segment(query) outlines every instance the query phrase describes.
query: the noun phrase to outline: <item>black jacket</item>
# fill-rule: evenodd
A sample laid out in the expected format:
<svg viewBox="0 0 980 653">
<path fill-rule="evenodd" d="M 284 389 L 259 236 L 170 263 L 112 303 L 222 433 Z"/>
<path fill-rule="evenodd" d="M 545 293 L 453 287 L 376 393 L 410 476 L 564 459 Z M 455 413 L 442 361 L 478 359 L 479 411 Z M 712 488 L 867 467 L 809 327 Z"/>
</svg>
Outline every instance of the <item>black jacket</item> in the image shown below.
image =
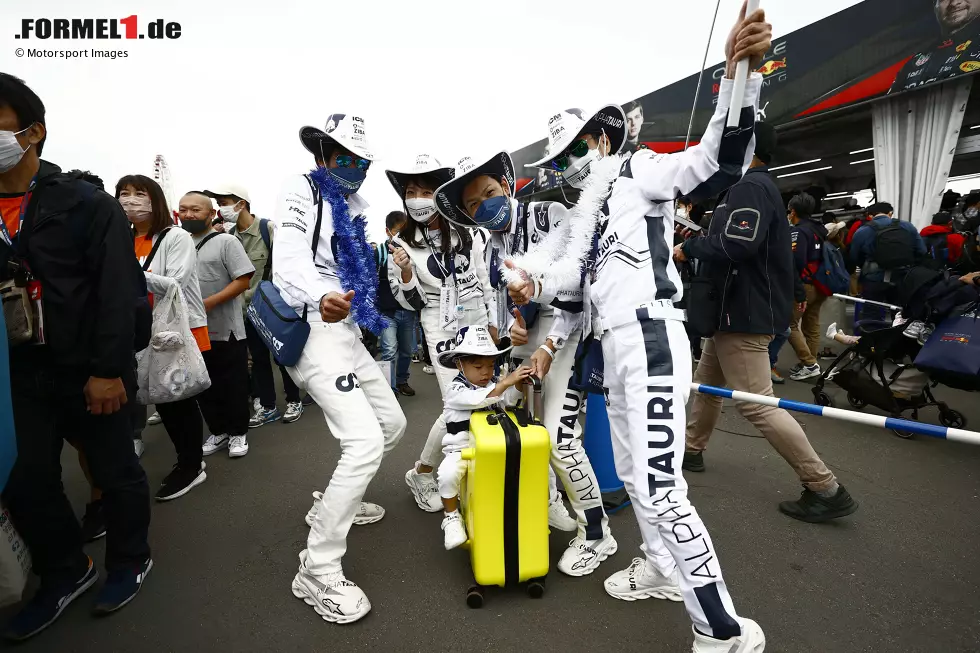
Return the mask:
<svg viewBox="0 0 980 653">
<path fill-rule="evenodd" d="M 130 225 L 119 203 L 97 185 L 73 175 L 66 175 L 55 165 L 42 161 L 21 232 L 15 236 L 15 255 L 26 261 L 35 278 L 42 283 L 46 346 L 24 345 L 12 348 L 11 359 L 43 360 L 80 377 L 117 378 L 132 375 L 136 302 L 139 295 L 142 273 L 136 261 Z M 6 243 L 0 242 L 0 267 L 8 277 L 6 262 L 12 255 Z"/>
<path fill-rule="evenodd" d="M 394 317 L 397 310 L 403 308 L 397 301 L 392 292 L 388 275 L 388 259 L 389 253 L 387 248 L 391 240 L 383 242 L 377 246 L 376 255 L 376 262 L 378 266 L 378 271 L 379 281 L 377 293 L 377 309 L 384 315 L 390 318 Z"/>
<path fill-rule="evenodd" d="M 782 334 L 788 327 L 794 304 L 794 279 L 800 280 L 795 270 L 790 242 L 789 225 L 779 192 L 766 167 L 751 169 L 722 196 L 711 220 L 707 236 L 690 239 L 682 246 L 686 256 L 700 260 L 705 275 L 712 279 L 721 297 L 719 332 Z"/>
</svg>

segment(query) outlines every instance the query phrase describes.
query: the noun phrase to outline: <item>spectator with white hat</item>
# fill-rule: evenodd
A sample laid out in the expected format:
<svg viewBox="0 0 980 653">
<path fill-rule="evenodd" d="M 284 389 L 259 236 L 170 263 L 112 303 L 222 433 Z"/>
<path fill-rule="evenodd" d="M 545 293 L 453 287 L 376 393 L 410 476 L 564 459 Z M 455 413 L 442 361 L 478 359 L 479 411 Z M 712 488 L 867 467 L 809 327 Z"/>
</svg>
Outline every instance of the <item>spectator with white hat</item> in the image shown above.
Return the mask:
<svg viewBox="0 0 980 653">
<path fill-rule="evenodd" d="M 256 270 L 243 297 L 243 309 L 247 309 L 260 282 L 271 280 L 272 251 L 275 235 L 275 223 L 268 219 L 257 218 L 251 211 L 251 202 L 248 192 L 241 184 L 224 183 L 203 192 L 217 202 L 219 216 L 225 226 L 225 232 L 238 238 Z M 262 340 L 251 321 L 245 319 L 246 342 L 252 363 L 250 385 L 254 399 L 254 413 L 249 422 L 249 428 L 257 428 L 280 419 L 285 423 L 296 422 L 303 414 L 303 405 L 298 388 L 284 368 L 279 366 L 283 382 L 283 387 L 287 403 L 285 413 L 281 413 L 276 405 L 276 391 L 272 370 L 271 353 Z"/>
<path fill-rule="evenodd" d="M 407 423 L 388 381 L 361 341 L 359 326 L 377 333 L 387 324 L 376 308 L 377 275 L 373 255 L 365 237 L 363 213 L 368 205 L 357 193 L 375 156 L 367 142 L 364 119 L 350 114 L 332 114 L 323 130 L 308 126 L 300 129 L 300 141 L 314 157 L 317 166 L 308 174 L 288 177 L 276 205 L 277 240 L 273 252 L 273 286 L 286 304 L 309 322 L 310 332 L 297 363 L 286 369 L 300 388 L 304 388 L 322 408 L 330 434 L 339 440 L 342 454 L 328 484 L 316 506 L 306 548 L 300 554 L 300 567 L 292 583 L 292 594 L 308 603 L 326 622 L 349 623 L 363 618 L 372 605 L 360 587 L 345 578 L 341 561 L 347 549 L 347 533 L 357 517 L 368 523 L 380 519 L 385 511 L 379 506 L 361 501 L 382 460 L 402 436 Z"/>
</svg>

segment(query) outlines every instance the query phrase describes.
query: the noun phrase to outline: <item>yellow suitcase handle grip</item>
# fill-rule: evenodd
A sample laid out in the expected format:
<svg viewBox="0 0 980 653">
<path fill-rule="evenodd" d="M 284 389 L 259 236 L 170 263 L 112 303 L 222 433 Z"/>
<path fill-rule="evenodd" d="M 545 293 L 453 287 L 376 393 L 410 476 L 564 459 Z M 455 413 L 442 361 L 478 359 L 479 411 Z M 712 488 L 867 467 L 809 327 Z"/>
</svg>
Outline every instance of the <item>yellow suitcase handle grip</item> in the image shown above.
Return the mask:
<svg viewBox="0 0 980 653">
<path fill-rule="evenodd" d="M 475 448 L 465 448 L 460 452 L 462 460 L 466 460 L 467 461 L 475 459 Z"/>
</svg>

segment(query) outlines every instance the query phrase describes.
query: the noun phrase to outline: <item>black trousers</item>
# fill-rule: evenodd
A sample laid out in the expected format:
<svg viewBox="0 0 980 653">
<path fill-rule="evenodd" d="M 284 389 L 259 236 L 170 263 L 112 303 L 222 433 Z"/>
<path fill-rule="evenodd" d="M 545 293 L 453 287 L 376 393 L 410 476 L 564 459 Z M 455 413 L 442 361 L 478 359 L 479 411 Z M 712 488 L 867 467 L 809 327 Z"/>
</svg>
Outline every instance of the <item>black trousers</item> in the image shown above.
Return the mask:
<svg viewBox="0 0 980 653">
<path fill-rule="evenodd" d="M 124 380 L 129 390 L 129 402 L 113 415 L 94 416 L 87 411 L 83 388 L 88 379 L 88 374 L 66 370 L 29 356 L 16 363 L 12 354 L 11 371 L 13 408 L 18 450 L 18 457 L 3 495 L 4 503 L 31 553 L 34 571 L 44 584 L 62 584 L 77 581 L 88 567 L 79 523 L 64 492 L 60 459 L 64 440 L 69 436 L 86 457 L 96 487 L 101 488 L 107 529 L 105 565 L 109 572 L 137 566 L 151 556 L 147 536 L 150 517 L 149 492 L 146 476 L 134 452 L 132 441 L 132 410 L 135 405 L 135 371 Z"/>
<path fill-rule="evenodd" d="M 247 434 L 250 415 L 250 408 L 248 400 L 248 358 L 245 340 L 236 340 L 232 335 L 229 341 L 212 341 L 210 351 L 202 352 L 212 384 L 210 388 L 197 397 L 201 412 L 212 434 L 234 436 Z"/>
<path fill-rule="evenodd" d="M 163 404 L 157 404 L 155 407 L 176 450 L 178 466 L 185 469 L 200 469 L 203 458 L 202 446 L 203 442 L 203 421 L 198 405 L 198 397 L 192 397 L 175 402 Z"/>
<path fill-rule="evenodd" d="M 251 377 L 251 387 L 253 395 L 259 398 L 262 406 L 270 409 L 276 407 L 276 392 L 272 368 L 272 358 L 271 353 L 262 340 L 250 320 L 245 319 L 245 327 L 247 348 L 252 360 Z M 300 391 L 283 366 L 278 366 L 281 373 L 286 401 L 291 403 L 300 401 Z"/>
</svg>

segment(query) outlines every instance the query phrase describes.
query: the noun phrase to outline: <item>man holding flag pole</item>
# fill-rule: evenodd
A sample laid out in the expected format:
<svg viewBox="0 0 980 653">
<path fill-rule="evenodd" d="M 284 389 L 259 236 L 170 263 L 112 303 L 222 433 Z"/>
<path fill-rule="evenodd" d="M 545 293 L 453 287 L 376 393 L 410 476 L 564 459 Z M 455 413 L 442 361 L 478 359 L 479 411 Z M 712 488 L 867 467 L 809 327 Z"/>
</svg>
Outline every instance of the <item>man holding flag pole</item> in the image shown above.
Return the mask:
<svg viewBox="0 0 980 653">
<path fill-rule="evenodd" d="M 686 195 L 696 200 L 713 197 L 740 179 L 752 160 L 755 118 L 762 78 L 757 72 L 737 82 L 735 68 L 756 70 L 770 47 L 772 30 L 761 10 L 748 11 L 745 5 L 726 42 L 726 69 L 714 114 L 699 145 L 671 156 L 644 150 L 618 157 L 605 129 L 598 138 L 586 134 L 584 149 L 577 141 L 540 164 L 564 172 L 567 182 L 583 190 L 569 215 L 569 228 L 551 236 L 536 251 L 504 262 L 510 294 L 517 304 L 548 302 L 562 290 L 579 285 L 585 269 L 586 327 L 601 343 L 610 427 L 617 470 L 632 500 L 643 539 L 643 557 L 605 581 L 606 592 L 619 599 L 673 598 L 678 584 L 694 629 L 694 653 L 759 653 L 765 649 L 765 636 L 757 622 L 737 616 L 707 529 L 689 499 L 681 468 L 684 449 L 685 410 L 693 372 L 683 312 L 673 307 L 683 294 L 680 278 L 672 260 L 674 199 Z M 737 91 L 744 91 L 744 101 L 736 101 Z M 731 106 L 734 120 L 725 126 Z"/>
</svg>

